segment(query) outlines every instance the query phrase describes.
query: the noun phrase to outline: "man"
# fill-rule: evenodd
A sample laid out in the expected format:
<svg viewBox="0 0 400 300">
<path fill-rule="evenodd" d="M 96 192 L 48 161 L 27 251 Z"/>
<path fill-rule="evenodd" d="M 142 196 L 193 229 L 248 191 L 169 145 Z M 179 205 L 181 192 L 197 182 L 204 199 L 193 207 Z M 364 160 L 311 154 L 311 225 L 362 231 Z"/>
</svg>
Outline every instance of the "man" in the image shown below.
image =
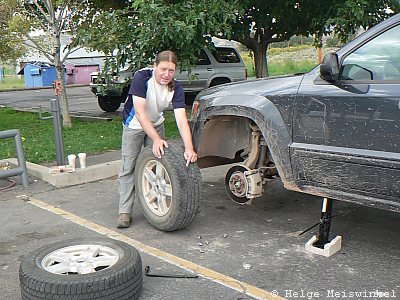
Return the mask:
<svg viewBox="0 0 400 300">
<path fill-rule="evenodd" d="M 193 148 L 192 139 L 186 115 L 183 88 L 174 78 L 178 62 L 176 54 L 171 51 L 163 51 L 158 54 L 154 65 L 154 69 L 145 69 L 137 71 L 134 76 L 123 112 L 122 159 L 122 169 L 119 175 L 119 191 L 120 195 L 119 206 L 119 215 L 117 225 L 118 228 L 128 228 L 132 222 L 132 210 L 134 199 L 134 172 L 137 158 L 143 146 L 152 145 L 152 150 L 155 157 L 161 158 L 164 153 L 164 147 L 168 148 L 168 144 L 165 140 L 164 134 L 163 115 L 163 111 L 167 109 L 170 103 L 172 104 L 177 125 L 185 147 L 184 156 L 187 164 L 197 162 L 197 155 Z"/>
</svg>

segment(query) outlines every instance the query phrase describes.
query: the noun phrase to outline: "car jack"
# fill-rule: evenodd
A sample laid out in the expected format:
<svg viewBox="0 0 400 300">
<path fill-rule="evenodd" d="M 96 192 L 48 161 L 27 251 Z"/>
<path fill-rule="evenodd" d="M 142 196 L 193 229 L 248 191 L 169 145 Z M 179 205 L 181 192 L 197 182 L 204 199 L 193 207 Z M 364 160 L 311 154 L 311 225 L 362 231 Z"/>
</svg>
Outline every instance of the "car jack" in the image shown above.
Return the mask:
<svg viewBox="0 0 400 300">
<path fill-rule="evenodd" d="M 150 273 L 150 266 L 146 266 L 145 269 L 145 275 L 149 277 L 154 277 L 171 278 L 197 278 L 200 277 L 196 274 L 192 275 L 184 274 L 154 274 Z"/>
<path fill-rule="evenodd" d="M 333 240 L 329 241 L 330 228 L 332 216 L 332 205 L 333 201 L 327 198 L 323 198 L 321 214 L 321 217 L 318 223 L 315 224 L 311 227 L 299 234 L 301 235 L 315 227 L 319 224 L 319 232 L 318 239 L 315 234 L 305 245 L 305 250 L 309 252 L 324 256 L 329 257 L 337 252 L 341 249 L 341 236 L 336 236 Z"/>
</svg>

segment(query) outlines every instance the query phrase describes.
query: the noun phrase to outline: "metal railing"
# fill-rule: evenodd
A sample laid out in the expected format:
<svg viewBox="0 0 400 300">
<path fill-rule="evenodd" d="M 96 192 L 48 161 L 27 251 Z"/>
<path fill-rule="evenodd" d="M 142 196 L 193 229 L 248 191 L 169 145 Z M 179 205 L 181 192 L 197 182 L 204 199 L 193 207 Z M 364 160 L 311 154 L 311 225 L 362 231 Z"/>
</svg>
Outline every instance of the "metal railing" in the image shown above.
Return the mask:
<svg viewBox="0 0 400 300">
<path fill-rule="evenodd" d="M 27 167 L 23 149 L 21 135 L 18 129 L 11 129 L 13 130 L 0 131 L 0 139 L 14 138 L 14 143 L 16 151 L 18 163 L 18 167 L 6 170 L 0 170 L 0 178 L 4 178 L 14 176 L 21 175 L 22 185 L 27 188 L 29 184 Z"/>
</svg>

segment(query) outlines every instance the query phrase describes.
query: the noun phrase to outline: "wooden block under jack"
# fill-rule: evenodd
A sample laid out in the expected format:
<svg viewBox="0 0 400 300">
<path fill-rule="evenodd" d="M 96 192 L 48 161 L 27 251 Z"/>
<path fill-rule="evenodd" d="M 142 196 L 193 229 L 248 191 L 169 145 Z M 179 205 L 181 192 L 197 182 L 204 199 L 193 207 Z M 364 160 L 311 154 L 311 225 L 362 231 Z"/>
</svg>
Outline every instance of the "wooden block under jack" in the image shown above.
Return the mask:
<svg viewBox="0 0 400 300">
<path fill-rule="evenodd" d="M 328 243 L 325 244 L 323 249 L 318 247 L 314 246 L 314 243 L 317 242 L 317 236 L 314 235 L 305 245 L 305 250 L 309 252 L 313 253 L 327 257 L 330 257 L 341 249 L 341 245 L 342 237 L 340 236 L 336 236 L 333 240 Z"/>
</svg>

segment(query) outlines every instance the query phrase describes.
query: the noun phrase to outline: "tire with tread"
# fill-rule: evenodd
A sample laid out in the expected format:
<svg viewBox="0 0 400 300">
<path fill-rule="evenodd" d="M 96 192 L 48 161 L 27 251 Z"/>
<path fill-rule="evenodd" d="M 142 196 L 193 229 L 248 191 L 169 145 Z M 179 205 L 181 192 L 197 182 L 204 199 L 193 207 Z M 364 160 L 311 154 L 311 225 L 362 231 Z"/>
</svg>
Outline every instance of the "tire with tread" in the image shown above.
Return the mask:
<svg viewBox="0 0 400 300">
<path fill-rule="evenodd" d="M 21 289 L 21 295 L 23 300 L 45 300 L 49 299 L 70 300 L 82 300 L 86 299 L 109 300 L 138 299 L 141 293 L 143 277 L 142 272 L 142 264 L 140 256 L 137 250 L 133 247 L 123 242 L 107 238 L 79 238 L 54 243 L 40 248 L 26 255 L 21 263 L 19 273 Z M 87 244 L 104 246 L 113 249 L 118 255 L 118 259 L 114 265 L 96 272 L 85 274 L 55 274 L 48 271 L 42 266 L 42 262 L 46 255 L 58 250 L 71 246 L 87 245 Z"/>
<path fill-rule="evenodd" d="M 119 109 L 120 105 L 121 105 L 121 101 L 120 97 L 108 96 L 98 96 L 98 103 L 101 109 L 106 112 L 113 112 Z"/>
<path fill-rule="evenodd" d="M 152 147 L 151 145 L 144 148 L 138 158 L 135 169 L 135 189 L 145 217 L 152 226 L 163 231 L 172 231 L 182 229 L 190 225 L 195 219 L 200 212 L 203 199 L 202 180 L 200 170 L 196 163 L 191 163 L 187 168 L 184 156 L 184 147 L 181 142 L 175 141 L 168 141 L 168 148 L 164 148 L 164 154 L 161 159 L 156 158 L 152 152 Z M 171 206 L 167 214 L 163 216 L 158 216 L 151 211 L 147 204 L 144 196 L 142 184 L 144 179 L 144 170 L 146 163 L 151 161 L 156 161 L 162 164 L 171 180 L 172 194 Z"/>
</svg>

